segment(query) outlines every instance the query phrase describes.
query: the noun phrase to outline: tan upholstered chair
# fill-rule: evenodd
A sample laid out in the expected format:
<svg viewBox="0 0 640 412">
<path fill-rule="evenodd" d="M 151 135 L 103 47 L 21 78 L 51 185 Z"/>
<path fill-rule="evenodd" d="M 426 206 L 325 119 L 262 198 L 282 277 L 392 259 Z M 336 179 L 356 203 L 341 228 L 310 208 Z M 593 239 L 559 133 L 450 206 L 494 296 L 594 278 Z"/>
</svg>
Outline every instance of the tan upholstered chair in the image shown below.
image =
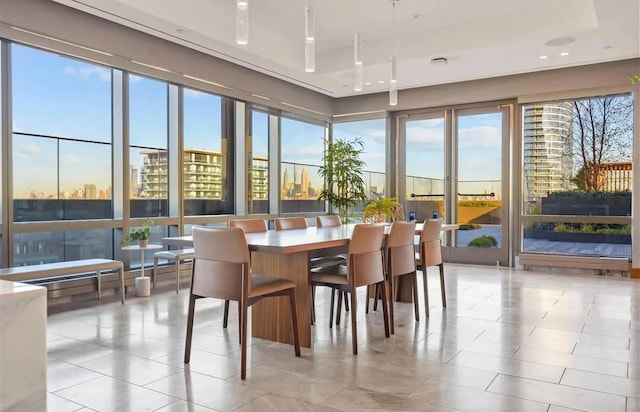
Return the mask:
<svg viewBox="0 0 640 412">
<path fill-rule="evenodd" d="M 381 248 L 384 234 L 384 225 L 357 224 L 355 228 L 349 246 L 346 266 L 321 267 L 313 270 L 310 275 L 311 285 L 324 286 L 350 293 L 351 301 L 351 306 L 353 354 L 357 354 L 357 339 L 356 310 L 357 306 L 356 297 L 356 287 L 377 284 L 381 285 L 383 296 L 386 296 L 386 290 L 383 261 Z M 386 300 L 382 300 L 385 331 L 385 336 L 389 337 L 389 325 Z M 333 312 L 333 304 L 330 310 Z"/>
<path fill-rule="evenodd" d="M 231 220 L 227 223 L 229 227 L 236 227 L 241 228 L 245 233 L 260 233 L 268 231 L 266 220 L 262 219 L 237 219 L 235 220 Z M 224 305 L 223 328 L 227 328 L 228 324 L 229 304 L 229 300 L 225 300 Z M 240 302 L 238 302 L 238 311 L 242 310 L 240 309 Z"/>
<path fill-rule="evenodd" d="M 245 235 L 240 228 L 203 228 L 197 227 L 192 230 L 195 253 L 192 269 L 192 278 L 188 313 L 187 332 L 184 363 L 189 363 L 191 347 L 195 305 L 197 299 L 207 297 L 239 301 L 241 309 L 239 313 L 241 353 L 241 379 L 246 379 L 247 321 L 248 315 L 247 311 L 248 307 L 265 297 L 289 296 L 295 354 L 300 357 L 300 351 L 295 296 L 295 284 L 288 280 L 261 275 L 251 274 L 250 255 Z"/>
<path fill-rule="evenodd" d="M 414 258 L 414 244 L 415 222 L 405 222 L 397 221 L 392 224 L 386 243 L 386 262 L 388 289 L 390 326 L 391 334 L 395 334 L 394 321 L 394 302 L 396 293 L 395 288 L 396 278 L 406 275 L 412 283 L 415 318 L 419 322 L 419 311 L 416 272 L 416 262 Z"/>
<path fill-rule="evenodd" d="M 293 217 L 289 218 L 275 218 L 275 226 L 277 231 L 297 229 L 305 229 L 308 227 L 307 223 L 306 218 L 302 217 Z"/>
<path fill-rule="evenodd" d="M 246 233 L 259 233 L 266 232 L 268 229 L 266 220 L 262 219 L 245 219 L 241 220 L 229 220 L 229 227 L 238 227 L 242 229 Z"/>
<path fill-rule="evenodd" d="M 342 224 L 339 216 L 335 215 L 327 215 L 325 216 L 318 216 L 316 217 L 316 221 L 317 227 L 321 228 L 324 227 L 340 227 Z"/>
<path fill-rule="evenodd" d="M 428 318 L 429 314 L 429 303 L 427 277 L 427 268 L 431 266 L 439 266 L 442 301 L 442 306 L 446 308 L 446 298 L 444 276 L 444 267 L 442 253 L 442 248 L 440 238 L 442 223 L 442 218 L 438 219 L 431 219 L 425 220 L 423 229 L 420 236 L 419 247 L 419 251 L 416 255 L 416 262 L 418 267 L 423 273 L 423 283 L 425 303 L 425 313 Z"/>
</svg>

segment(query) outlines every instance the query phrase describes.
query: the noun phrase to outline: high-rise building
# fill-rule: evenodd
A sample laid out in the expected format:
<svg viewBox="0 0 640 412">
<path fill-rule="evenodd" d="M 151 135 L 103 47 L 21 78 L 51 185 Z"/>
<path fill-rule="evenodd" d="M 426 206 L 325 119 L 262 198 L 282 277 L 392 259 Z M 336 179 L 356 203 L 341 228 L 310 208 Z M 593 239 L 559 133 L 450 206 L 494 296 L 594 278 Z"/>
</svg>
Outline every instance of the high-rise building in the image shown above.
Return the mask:
<svg viewBox="0 0 640 412">
<path fill-rule="evenodd" d="M 571 102 L 558 102 L 554 103 L 538 104 L 525 107 L 523 117 L 523 134 L 524 148 L 523 152 L 524 190 L 526 201 L 534 201 L 550 192 L 568 190 L 572 187 L 570 179 L 572 175 L 573 167 L 572 145 L 573 139 L 573 106 Z"/>
<path fill-rule="evenodd" d="M 97 188 L 95 184 L 85 184 L 84 187 L 84 199 L 97 199 L 98 197 L 98 193 Z"/>
<path fill-rule="evenodd" d="M 184 177 L 184 199 L 223 199 L 224 191 L 224 170 L 223 163 L 224 157 L 221 152 L 201 149 L 184 149 L 183 155 Z M 167 175 L 168 169 L 167 150 L 149 150 L 142 152 L 144 156 L 142 169 L 140 175 L 141 187 L 139 198 L 166 198 L 168 191 L 168 182 Z M 252 164 L 252 180 L 251 195 L 252 199 L 266 199 L 268 195 L 268 162 L 266 157 L 254 157 Z"/>
<path fill-rule="evenodd" d="M 304 166 L 301 172 L 301 196 L 304 200 L 305 199 L 309 198 L 309 179 L 308 172 Z"/>
<path fill-rule="evenodd" d="M 281 191 L 281 198 L 283 199 L 287 197 L 287 192 L 289 184 L 289 176 L 288 171 L 285 167 Z"/>
</svg>

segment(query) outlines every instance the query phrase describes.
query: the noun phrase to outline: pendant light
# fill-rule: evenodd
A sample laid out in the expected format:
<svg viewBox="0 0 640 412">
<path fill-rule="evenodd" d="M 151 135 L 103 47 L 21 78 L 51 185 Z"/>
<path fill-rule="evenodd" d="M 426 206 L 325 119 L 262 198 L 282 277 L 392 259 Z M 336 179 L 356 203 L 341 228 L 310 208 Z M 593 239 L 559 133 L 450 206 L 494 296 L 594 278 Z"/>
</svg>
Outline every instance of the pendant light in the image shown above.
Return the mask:
<svg viewBox="0 0 640 412">
<path fill-rule="evenodd" d="M 395 54 L 395 10 L 396 0 L 392 0 L 392 46 L 391 55 L 389 61 L 390 80 L 389 99 L 389 106 L 396 106 L 398 103 L 397 76 L 397 62 Z"/>
<path fill-rule="evenodd" d="M 239 45 L 248 45 L 249 37 L 249 0 L 236 0 L 236 43 Z"/>
<path fill-rule="evenodd" d="M 364 78 L 363 63 L 363 53 L 362 40 L 360 32 L 359 0 L 356 0 L 356 32 L 354 36 L 354 91 L 362 91 L 363 89 Z"/>
<path fill-rule="evenodd" d="M 315 72 L 315 12 L 313 4 L 310 1 L 305 6 L 305 72 Z"/>
</svg>

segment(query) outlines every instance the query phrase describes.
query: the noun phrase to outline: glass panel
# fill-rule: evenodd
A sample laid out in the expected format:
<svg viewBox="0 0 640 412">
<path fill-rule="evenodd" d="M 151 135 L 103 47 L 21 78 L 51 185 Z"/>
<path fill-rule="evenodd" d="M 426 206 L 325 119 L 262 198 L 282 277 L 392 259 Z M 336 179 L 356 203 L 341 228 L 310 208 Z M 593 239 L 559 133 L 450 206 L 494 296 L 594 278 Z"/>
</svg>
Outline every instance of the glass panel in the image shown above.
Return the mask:
<svg viewBox="0 0 640 412">
<path fill-rule="evenodd" d="M 129 79 L 130 95 L 130 197 L 131 217 L 168 216 L 168 153 L 167 149 L 168 141 L 168 87 L 166 83 L 130 74 Z"/>
<path fill-rule="evenodd" d="M 268 157 L 269 139 L 269 115 L 265 113 L 253 110 L 251 113 L 252 116 L 251 123 L 252 128 L 250 136 L 247 142 L 247 155 L 249 159 L 249 185 L 247 192 L 249 197 L 248 202 L 248 210 L 249 214 L 265 214 L 269 212 L 269 187 L 268 183 L 269 173 Z"/>
<path fill-rule="evenodd" d="M 604 221 L 598 222 L 593 216 L 631 216 L 632 190 L 633 95 L 617 95 L 613 96 L 599 96 L 571 101 L 537 103 L 523 107 L 523 170 L 525 185 L 523 189 L 523 213 L 527 216 L 567 215 L 580 216 L 590 216 L 589 221 L 568 223 L 528 222 L 523 224 L 523 250 L 569 254 L 620 257 L 631 257 L 631 239 L 627 225 L 611 225 Z"/>
<path fill-rule="evenodd" d="M 67 58 L 16 44 L 12 44 L 12 111 L 14 132 L 63 137 L 107 143 L 111 143 L 111 69 Z"/>
<path fill-rule="evenodd" d="M 75 231 L 53 232 L 19 233 L 14 235 L 14 246 L 13 250 L 14 266 L 21 266 L 66 261 L 93 258 L 100 258 L 113 259 L 113 229 L 92 229 Z"/>
<path fill-rule="evenodd" d="M 445 169 L 445 122 L 443 117 L 437 117 L 432 119 L 410 120 L 406 121 L 406 208 L 405 213 L 408 218 L 415 217 L 419 222 L 437 215 L 443 217 L 445 189 L 444 185 Z"/>
<path fill-rule="evenodd" d="M 228 151 L 227 136 L 223 132 L 223 101 L 221 97 L 191 89 L 184 88 L 184 95 L 184 194 L 184 212 L 185 216 L 194 215 L 208 215 L 233 213 L 233 207 L 228 189 L 233 182 L 233 178 L 229 182 L 229 164 L 232 154 Z"/>
<path fill-rule="evenodd" d="M 310 212 L 321 212 L 325 210 L 325 202 L 316 199 L 325 184 L 318 173 L 322 160 L 326 135 L 326 127 L 286 118 L 282 118 L 281 123 L 281 213 Z"/>
<path fill-rule="evenodd" d="M 502 113 L 477 114 L 457 117 L 458 136 L 458 191 L 457 214 L 461 230 L 458 231 L 458 246 L 502 248 L 501 223 L 502 131 Z"/>
<path fill-rule="evenodd" d="M 364 145 L 364 152 L 360 158 L 366 163 L 364 175 L 367 186 L 367 196 L 371 199 L 382 197 L 387 195 L 385 179 L 386 165 L 386 119 L 369 120 L 339 123 L 333 124 L 333 134 L 334 138 L 346 138 L 351 140 L 358 137 L 362 138 Z"/>
<path fill-rule="evenodd" d="M 12 44 L 13 154 L 13 172 L 14 222 L 33 221 L 95 219 L 107 219 L 113 216 L 111 194 L 112 171 L 111 138 L 111 70 L 18 45 Z"/>
</svg>

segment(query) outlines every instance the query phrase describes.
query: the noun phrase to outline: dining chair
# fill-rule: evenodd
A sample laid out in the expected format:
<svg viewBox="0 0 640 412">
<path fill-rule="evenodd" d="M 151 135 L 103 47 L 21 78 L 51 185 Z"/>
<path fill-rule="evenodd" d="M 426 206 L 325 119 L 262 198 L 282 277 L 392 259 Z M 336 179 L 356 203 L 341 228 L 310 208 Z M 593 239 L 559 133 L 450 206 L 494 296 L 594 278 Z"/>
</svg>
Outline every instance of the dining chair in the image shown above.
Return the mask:
<svg viewBox="0 0 640 412">
<path fill-rule="evenodd" d="M 275 218 L 275 226 L 277 231 L 299 229 L 307 229 L 308 225 L 305 217 L 292 217 L 288 218 Z"/>
<path fill-rule="evenodd" d="M 324 216 L 317 216 L 316 219 L 316 223 L 318 228 L 327 227 L 339 227 L 343 224 L 342 223 L 339 216 L 337 215 L 328 215 Z"/>
<path fill-rule="evenodd" d="M 330 266 L 340 264 L 346 264 L 346 257 L 342 254 L 329 256 L 313 256 L 311 259 L 310 265 L 312 269 L 321 266 Z M 341 218 L 337 215 L 316 216 L 316 224 L 318 228 L 334 227 L 338 227 L 342 226 Z M 336 319 L 336 324 L 339 325 L 343 299 L 344 299 L 345 311 L 349 312 L 348 294 L 338 290 L 338 303 Z M 315 287 L 312 286 L 311 291 L 311 301 L 312 305 L 311 310 L 311 324 L 314 324 L 315 320 Z M 336 290 L 332 288 L 331 305 L 333 306 L 335 302 L 335 296 Z"/>
<path fill-rule="evenodd" d="M 267 223 L 265 219 L 233 219 L 228 222 L 228 227 L 237 227 L 242 229 L 245 234 L 250 233 L 260 233 L 267 232 L 268 228 Z M 224 305 L 223 328 L 227 328 L 228 324 L 229 306 L 229 300 L 225 300 Z M 239 301 L 238 303 L 238 311 L 241 310 Z"/>
<path fill-rule="evenodd" d="M 300 357 L 300 351 L 295 296 L 295 284 L 289 280 L 262 275 L 252 274 L 250 263 L 250 254 L 244 232 L 239 228 L 202 228 L 198 227 L 193 229 L 193 241 L 195 252 L 192 268 L 192 279 L 190 291 L 184 363 L 188 364 L 190 360 L 195 304 L 196 300 L 202 298 L 214 298 L 238 301 L 241 308 L 239 312 L 241 355 L 241 380 L 246 379 L 247 347 L 247 335 L 248 307 L 266 297 L 289 296 L 295 356 Z"/>
<path fill-rule="evenodd" d="M 356 319 L 357 305 L 356 288 L 374 284 L 380 284 L 383 296 L 386 296 L 386 290 L 382 252 L 381 248 L 384 234 L 384 225 L 356 224 L 349 245 L 346 266 L 321 267 L 313 270 L 310 275 L 311 285 L 324 286 L 350 293 L 351 303 L 351 313 L 353 354 L 357 355 L 357 328 Z M 389 320 L 386 300 L 384 298 L 382 302 L 385 331 L 385 336 L 389 338 Z M 333 304 L 330 310 L 330 324 L 332 323 L 333 309 Z"/>
<path fill-rule="evenodd" d="M 267 232 L 268 228 L 267 223 L 265 219 L 235 219 L 229 221 L 228 224 L 229 227 L 238 227 L 242 229 L 246 233 L 258 233 Z"/>
<path fill-rule="evenodd" d="M 427 268 L 431 266 L 438 266 L 440 277 L 442 302 L 442 306 L 446 308 L 446 298 L 444 276 L 444 265 L 440 237 L 443 221 L 441 217 L 438 219 L 429 219 L 425 220 L 423 229 L 420 235 L 419 246 L 419 252 L 415 254 L 417 268 L 423 272 L 423 282 L 425 305 L 425 315 L 429 318 L 429 304 L 427 276 Z"/>
<path fill-rule="evenodd" d="M 395 285 L 398 278 L 402 276 L 409 277 L 412 284 L 415 320 L 419 322 L 419 313 L 416 268 L 416 263 L 414 255 L 415 251 L 414 246 L 415 222 L 408 222 L 396 221 L 391 226 L 390 230 L 386 243 L 386 260 L 385 260 L 387 272 L 389 312 L 391 334 L 395 334 L 394 319 L 394 302 L 396 295 Z"/>
</svg>

